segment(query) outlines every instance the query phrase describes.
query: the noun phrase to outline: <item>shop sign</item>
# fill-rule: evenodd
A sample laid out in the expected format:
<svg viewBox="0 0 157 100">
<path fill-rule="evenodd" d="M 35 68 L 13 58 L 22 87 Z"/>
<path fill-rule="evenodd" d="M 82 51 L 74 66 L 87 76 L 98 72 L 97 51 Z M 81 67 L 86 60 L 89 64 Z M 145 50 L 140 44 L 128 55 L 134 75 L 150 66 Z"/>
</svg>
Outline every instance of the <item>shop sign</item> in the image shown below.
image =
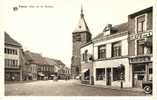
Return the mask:
<svg viewBox="0 0 157 100">
<path fill-rule="evenodd" d="M 130 40 L 139 39 L 143 39 L 147 37 L 152 36 L 152 31 L 148 31 L 150 32 L 139 33 L 130 35 Z"/>
<path fill-rule="evenodd" d="M 142 56 L 144 57 L 140 57 L 130 58 L 130 63 L 140 63 L 151 62 L 151 57 L 147 56 Z"/>
</svg>

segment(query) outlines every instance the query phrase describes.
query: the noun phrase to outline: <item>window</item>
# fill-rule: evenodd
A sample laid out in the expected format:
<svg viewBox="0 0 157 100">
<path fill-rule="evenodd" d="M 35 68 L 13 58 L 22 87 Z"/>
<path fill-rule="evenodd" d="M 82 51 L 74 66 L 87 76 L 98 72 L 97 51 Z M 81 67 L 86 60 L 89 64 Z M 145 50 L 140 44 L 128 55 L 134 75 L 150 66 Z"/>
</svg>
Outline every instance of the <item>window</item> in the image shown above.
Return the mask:
<svg viewBox="0 0 157 100">
<path fill-rule="evenodd" d="M 96 71 L 96 80 L 103 80 L 105 77 L 105 68 L 97 68 Z"/>
<path fill-rule="evenodd" d="M 84 55 L 84 59 L 86 63 L 88 60 L 88 50 L 86 50 Z"/>
<path fill-rule="evenodd" d="M 144 31 L 145 25 L 145 15 L 138 17 L 137 20 L 137 33 L 142 32 Z"/>
<path fill-rule="evenodd" d="M 122 70 L 122 76 L 121 73 L 121 69 L 117 68 L 113 68 L 113 81 L 121 80 L 121 79 L 125 80 L 125 69 Z"/>
<path fill-rule="evenodd" d="M 149 68 L 149 74 L 152 74 L 152 68 Z"/>
<path fill-rule="evenodd" d="M 4 50 L 6 54 L 18 55 L 17 54 L 17 50 L 15 49 L 4 48 L 6 49 Z"/>
<path fill-rule="evenodd" d="M 100 46 L 98 48 L 98 59 L 105 58 L 106 58 L 106 46 L 104 45 Z"/>
<path fill-rule="evenodd" d="M 5 59 L 5 67 L 13 68 L 18 67 L 18 60 L 10 59 Z"/>
<path fill-rule="evenodd" d="M 137 55 L 143 55 L 144 53 L 144 39 L 140 40 L 137 40 Z"/>
<path fill-rule="evenodd" d="M 117 43 L 113 43 L 112 46 L 112 57 L 121 56 L 121 42 L 115 42 Z"/>
</svg>

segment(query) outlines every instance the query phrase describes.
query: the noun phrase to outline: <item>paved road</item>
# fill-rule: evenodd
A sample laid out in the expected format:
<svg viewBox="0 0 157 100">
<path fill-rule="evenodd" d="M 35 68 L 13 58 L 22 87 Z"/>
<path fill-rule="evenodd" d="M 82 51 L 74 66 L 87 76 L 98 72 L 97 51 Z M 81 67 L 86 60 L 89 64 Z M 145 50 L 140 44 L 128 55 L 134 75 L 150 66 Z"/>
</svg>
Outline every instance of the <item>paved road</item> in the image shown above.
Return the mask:
<svg viewBox="0 0 157 100">
<path fill-rule="evenodd" d="M 19 83 L 5 84 L 5 95 L 8 96 L 17 96 L 15 95 L 22 96 L 144 96 L 145 94 L 141 92 L 125 91 L 124 90 L 122 91 L 110 89 L 106 88 L 108 89 L 97 87 L 90 87 L 81 85 L 78 81 L 74 80 L 64 81 L 65 80 L 60 80 L 56 82 L 52 80 L 47 80 L 49 81 L 39 81 Z"/>
</svg>

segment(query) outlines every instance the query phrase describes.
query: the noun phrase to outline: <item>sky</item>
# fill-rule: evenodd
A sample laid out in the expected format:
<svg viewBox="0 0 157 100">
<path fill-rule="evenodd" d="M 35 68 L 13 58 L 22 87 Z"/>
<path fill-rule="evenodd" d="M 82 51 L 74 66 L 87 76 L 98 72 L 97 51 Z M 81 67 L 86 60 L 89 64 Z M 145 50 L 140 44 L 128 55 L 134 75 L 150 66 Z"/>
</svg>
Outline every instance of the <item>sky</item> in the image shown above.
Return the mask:
<svg viewBox="0 0 157 100">
<path fill-rule="evenodd" d="M 70 68 L 72 53 L 72 33 L 76 26 L 78 22 L 80 17 L 81 5 L 83 6 L 83 10 L 86 22 L 90 30 L 93 38 L 97 35 L 102 32 L 106 24 L 110 24 L 115 25 L 127 22 L 127 17 L 128 15 L 138 11 L 144 9 L 153 5 L 154 0 L 6 0 L 5 3 L 5 10 L 4 14 L 5 16 L 5 20 L 3 26 L 5 31 L 13 38 L 23 45 L 24 50 L 30 50 L 30 51 L 42 54 L 42 56 L 61 60 L 66 66 Z M 30 5 L 35 6 L 44 6 L 37 8 L 38 7 L 31 8 L 29 7 Z M 12 7 L 18 7 L 18 10 L 14 11 Z M 27 6 L 27 8 L 22 8 L 18 6 Z M 45 5 L 50 7 L 44 7 Z"/>
</svg>

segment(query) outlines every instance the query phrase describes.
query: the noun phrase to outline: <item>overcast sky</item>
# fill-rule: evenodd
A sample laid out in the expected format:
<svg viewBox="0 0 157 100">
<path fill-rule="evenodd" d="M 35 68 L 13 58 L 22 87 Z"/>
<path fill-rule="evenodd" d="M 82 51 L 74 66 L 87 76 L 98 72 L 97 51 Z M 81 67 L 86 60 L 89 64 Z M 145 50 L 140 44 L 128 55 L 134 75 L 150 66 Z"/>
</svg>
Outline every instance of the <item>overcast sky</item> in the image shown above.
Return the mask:
<svg viewBox="0 0 157 100">
<path fill-rule="evenodd" d="M 153 5 L 153 0 L 81 0 L 27 0 L 7 0 L 6 3 L 5 18 L 4 31 L 5 31 L 9 34 L 16 40 L 23 45 L 24 50 L 29 50 L 33 52 L 41 53 L 44 56 L 62 60 L 67 66 L 68 67 L 70 67 L 71 62 L 72 50 L 72 33 L 78 22 L 80 17 L 81 4 L 82 2 L 86 22 L 93 36 L 92 37 L 96 36 L 97 34 L 101 33 L 106 24 L 110 24 L 109 23 L 114 25 L 119 24 L 126 22 L 127 22 L 127 16 L 130 14 L 138 11 L 144 9 Z M 12 11 L 14 6 L 18 6 L 20 5 L 28 5 L 26 6 L 32 5 L 36 6 L 37 5 L 46 5 L 53 6 L 53 8 L 20 8 L 16 11 Z"/>
</svg>

